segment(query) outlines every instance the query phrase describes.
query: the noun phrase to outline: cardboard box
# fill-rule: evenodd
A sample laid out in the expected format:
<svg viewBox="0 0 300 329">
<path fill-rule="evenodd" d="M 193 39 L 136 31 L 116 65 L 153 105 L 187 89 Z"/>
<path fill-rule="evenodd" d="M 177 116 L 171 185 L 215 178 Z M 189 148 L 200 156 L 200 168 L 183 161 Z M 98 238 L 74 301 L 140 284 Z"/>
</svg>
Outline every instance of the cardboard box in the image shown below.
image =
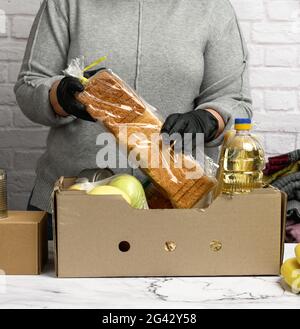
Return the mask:
<svg viewBox="0 0 300 329">
<path fill-rule="evenodd" d="M 46 262 L 48 257 L 47 224 L 47 216 L 45 212 L 36 211 L 30 212 L 26 211 L 8 211 L 8 218 L 0 220 L 0 271 L 8 275 L 33 275 L 40 274 L 43 266 Z"/>
<path fill-rule="evenodd" d="M 246 195 L 238 195 L 234 197 L 220 196 L 207 210 L 195 209 L 135 210 L 118 196 L 94 196 L 78 191 L 68 191 L 67 188 L 74 183 L 74 179 L 62 179 L 57 184 L 54 195 L 54 223 L 56 271 L 59 277 L 113 277 L 166 276 L 227 276 L 278 275 L 282 264 L 286 205 L 286 196 L 279 191 L 271 188 L 258 190 Z"/>
</svg>

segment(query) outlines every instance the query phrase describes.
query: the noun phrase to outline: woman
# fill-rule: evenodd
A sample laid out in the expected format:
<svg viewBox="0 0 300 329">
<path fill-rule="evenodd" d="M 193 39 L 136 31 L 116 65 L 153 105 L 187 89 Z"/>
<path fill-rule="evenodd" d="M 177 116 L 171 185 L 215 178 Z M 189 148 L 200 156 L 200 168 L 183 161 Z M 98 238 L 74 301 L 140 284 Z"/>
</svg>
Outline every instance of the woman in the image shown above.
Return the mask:
<svg viewBox="0 0 300 329">
<path fill-rule="evenodd" d="M 247 66 L 247 54 L 234 11 L 228 0 L 44 0 L 32 28 L 18 82 L 15 87 L 17 100 L 24 114 L 34 122 L 50 127 L 46 151 L 38 162 L 36 183 L 31 200 L 31 205 L 50 212 L 50 197 L 54 182 L 61 176 L 76 176 L 82 169 L 95 167 L 96 157 L 99 148 L 96 144 L 96 136 L 105 129 L 94 122 L 85 110 L 84 106 L 75 100 L 74 93 L 83 89 L 81 83 L 73 78 L 63 78 L 62 73 L 71 59 L 82 56 L 86 57 L 86 63 L 90 63 L 101 56 L 107 55 L 109 60 L 104 64 L 114 71 L 131 86 L 148 102 L 157 108 L 166 120 L 162 131 L 172 133 L 177 132 L 204 133 L 206 153 L 214 158 L 217 157 L 218 147 L 222 142 L 225 129 L 230 129 L 234 116 L 251 117 L 251 102 L 248 83 Z M 120 172 L 119 168 L 112 168 L 116 172 Z"/>
</svg>

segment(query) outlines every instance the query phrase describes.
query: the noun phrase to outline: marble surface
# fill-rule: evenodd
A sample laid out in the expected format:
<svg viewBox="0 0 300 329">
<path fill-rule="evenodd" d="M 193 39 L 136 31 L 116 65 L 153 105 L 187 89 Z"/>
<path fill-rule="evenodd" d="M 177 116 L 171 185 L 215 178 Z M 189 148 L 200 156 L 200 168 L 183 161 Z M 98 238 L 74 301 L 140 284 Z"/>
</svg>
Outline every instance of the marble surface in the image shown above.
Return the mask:
<svg viewBox="0 0 300 329">
<path fill-rule="evenodd" d="M 294 295 L 282 281 L 279 277 L 243 277 L 221 278 L 146 278 L 112 279 L 55 279 L 53 268 L 51 260 L 43 275 L 39 276 L 0 276 L 0 308 L 98 308 L 102 309 L 111 308 L 192 308 L 196 309 L 207 308 L 300 308 L 300 295 Z M 285 258 L 293 257 L 295 244 L 286 245 Z"/>
</svg>

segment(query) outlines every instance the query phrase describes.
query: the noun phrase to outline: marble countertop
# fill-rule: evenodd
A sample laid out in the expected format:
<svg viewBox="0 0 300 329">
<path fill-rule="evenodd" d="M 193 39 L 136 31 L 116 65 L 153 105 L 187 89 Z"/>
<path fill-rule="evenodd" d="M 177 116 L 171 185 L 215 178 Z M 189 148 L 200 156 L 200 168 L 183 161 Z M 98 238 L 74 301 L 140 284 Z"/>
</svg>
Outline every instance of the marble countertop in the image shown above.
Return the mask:
<svg viewBox="0 0 300 329">
<path fill-rule="evenodd" d="M 0 308 L 97 308 L 102 309 L 115 308 L 192 308 L 196 309 L 207 308 L 300 308 L 300 295 L 294 295 L 279 277 L 242 277 L 220 278 L 134 278 L 122 279 L 61 279 L 55 278 L 52 259 L 41 276 L 0 276 Z M 294 245 L 288 243 L 286 247 L 285 258 L 294 257 Z"/>
</svg>

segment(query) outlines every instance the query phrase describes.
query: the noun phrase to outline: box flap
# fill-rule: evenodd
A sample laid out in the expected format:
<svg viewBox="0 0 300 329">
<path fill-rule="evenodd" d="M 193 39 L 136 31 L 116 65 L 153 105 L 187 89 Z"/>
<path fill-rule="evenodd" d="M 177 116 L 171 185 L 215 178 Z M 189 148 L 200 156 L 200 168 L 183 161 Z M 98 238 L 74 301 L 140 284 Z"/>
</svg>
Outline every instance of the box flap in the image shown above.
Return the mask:
<svg viewBox="0 0 300 329">
<path fill-rule="evenodd" d="M 56 276 L 58 273 L 58 269 L 57 250 L 57 214 L 56 197 L 56 193 L 58 193 L 61 189 L 63 185 L 64 177 L 60 177 L 60 179 L 55 183 L 53 191 L 51 197 L 51 203 L 52 217 L 52 221 L 53 241 L 53 245 L 54 261 Z"/>
<path fill-rule="evenodd" d="M 57 241 L 58 241 L 57 236 L 57 193 L 64 191 L 64 193 L 68 193 L 67 189 L 75 183 L 76 179 L 76 177 L 71 177 L 67 178 L 63 176 L 61 176 L 57 181 L 54 186 L 54 188 L 51 197 L 52 222 L 53 238 L 53 244 L 54 260 L 56 275 L 58 274 L 58 259 L 57 252 L 58 248 Z M 70 193 L 75 193 L 72 191 L 70 191 Z"/>
<path fill-rule="evenodd" d="M 38 224 L 42 221 L 45 214 L 45 212 L 41 211 L 8 211 L 8 217 L 0 221 L 0 225 L 13 224 Z"/>
</svg>

